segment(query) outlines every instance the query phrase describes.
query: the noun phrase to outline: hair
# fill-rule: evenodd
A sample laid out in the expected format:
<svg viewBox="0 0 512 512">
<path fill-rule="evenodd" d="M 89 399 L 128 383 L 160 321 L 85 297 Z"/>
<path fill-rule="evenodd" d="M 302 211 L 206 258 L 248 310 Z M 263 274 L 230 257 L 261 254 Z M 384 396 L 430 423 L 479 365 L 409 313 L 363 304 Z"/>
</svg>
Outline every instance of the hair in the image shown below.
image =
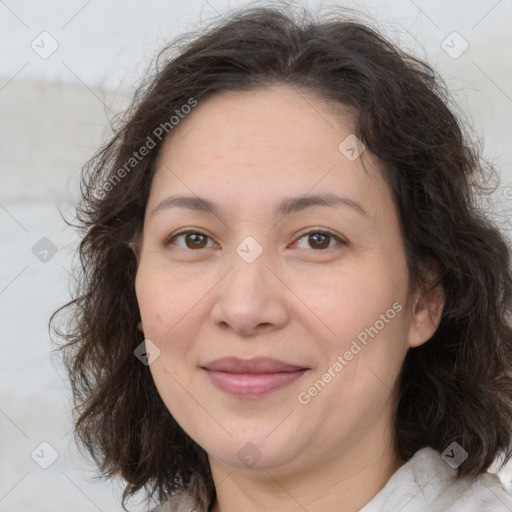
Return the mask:
<svg viewBox="0 0 512 512">
<path fill-rule="evenodd" d="M 66 342 L 59 344 L 74 396 L 75 438 L 91 455 L 105 477 L 121 476 L 126 482 L 122 503 L 142 489 L 162 502 L 189 485 L 196 472 L 206 481 L 211 497 L 215 492 L 206 452 L 187 435 L 170 414 L 157 391 L 148 366 L 141 364 L 133 352 L 145 338 L 137 328 L 140 317 L 134 285 L 138 261 L 133 247 L 141 237 L 145 210 L 160 148 L 166 137 L 156 137 L 157 127 L 169 127 L 169 117 L 187 105 L 225 91 L 248 91 L 286 84 L 324 100 L 351 108 L 356 112 L 355 133 L 376 158 L 383 176 L 390 189 L 398 211 L 411 287 L 442 288 L 445 300 L 439 327 L 426 344 L 408 350 L 400 376 L 394 427 L 396 451 L 406 461 L 418 450 L 428 446 L 441 452 L 456 440 L 467 452 L 467 460 L 457 469 L 457 477 L 480 475 L 502 454 L 505 462 L 512 456 L 509 437 L 512 430 L 512 333 L 511 318 L 512 274 L 509 249 L 505 237 L 477 202 L 480 194 L 489 193 L 488 182 L 496 171 L 480 157 L 459 116 L 454 114 L 445 84 L 431 66 L 398 48 L 366 24 L 334 11 L 318 20 L 305 10 L 297 13 L 285 6 L 278 8 L 247 8 L 235 11 L 201 32 L 176 39 L 159 53 L 154 72 L 138 87 L 131 105 L 111 139 L 84 165 L 81 183 L 82 199 L 75 212 L 81 232 L 73 298 L 52 315 L 49 326 Z M 64 330 L 53 327 L 55 316 L 64 310 L 70 313 Z M 152 146 L 143 158 L 134 158 L 151 138 Z"/>
</svg>

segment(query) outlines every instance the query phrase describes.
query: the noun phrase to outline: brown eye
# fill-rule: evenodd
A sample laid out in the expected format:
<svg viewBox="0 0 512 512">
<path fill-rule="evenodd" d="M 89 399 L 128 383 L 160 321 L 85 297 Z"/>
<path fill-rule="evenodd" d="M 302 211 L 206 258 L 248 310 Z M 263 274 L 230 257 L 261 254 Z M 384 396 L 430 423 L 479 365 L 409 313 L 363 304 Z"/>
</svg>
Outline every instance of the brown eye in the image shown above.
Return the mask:
<svg viewBox="0 0 512 512">
<path fill-rule="evenodd" d="M 211 239 L 206 235 L 202 233 L 193 231 L 188 231 L 186 232 L 178 233 L 171 238 L 168 243 L 176 245 L 181 248 L 194 250 L 206 248 L 209 241 L 211 242 Z"/>
<path fill-rule="evenodd" d="M 335 235 L 327 232 L 317 231 L 311 231 L 313 232 L 306 233 L 297 241 L 298 245 L 303 247 L 307 244 L 306 248 L 311 248 L 317 250 L 322 250 L 331 248 L 334 244 L 331 243 L 336 241 L 340 243 L 344 243 L 341 239 Z M 301 243 L 302 240 L 306 240 L 306 241 Z"/>
<path fill-rule="evenodd" d="M 188 248 L 194 249 L 198 248 L 202 248 L 206 246 L 207 242 L 207 237 L 204 235 L 196 233 L 190 233 L 185 235 L 185 242 Z"/>
</svg>

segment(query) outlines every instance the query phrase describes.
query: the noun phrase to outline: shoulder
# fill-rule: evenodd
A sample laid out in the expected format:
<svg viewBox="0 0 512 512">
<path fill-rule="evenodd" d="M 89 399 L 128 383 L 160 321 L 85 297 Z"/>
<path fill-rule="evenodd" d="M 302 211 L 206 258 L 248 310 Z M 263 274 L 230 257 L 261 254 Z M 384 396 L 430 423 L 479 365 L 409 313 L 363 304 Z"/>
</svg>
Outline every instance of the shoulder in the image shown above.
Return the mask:
<svg viewBox="0 0 512 512">
<path fill-rule="evenodd" d="M 166 502 L 150 510 L 150 512 L 208 512 L 209 504 L 209 498 L 206 484 L 202 481 L 200 476 L 197 474 L 192 479 L 187 489 L 185 489 L 174 495 Z"/>
<path fill-rule="evenodd" d="M 455 469 L 449 466 L 437 451 L 430 448 L 422 448 L 411 459 L 394 473 L 385 486 L 360 512 L 427 512 L 512 512 L 512 497 L 505 490 L 498 477 L 490 473 L 481 474 L 476 478 L 457 478 Z M 198 480 L 194 480 L 189 488 L 178 493 L 165 503 L 151 510 L 151 512 L 208 512 L 208 501 L 205 489 Z"/>
<path fill-rule="evenodd" d="M 150 510 L 150 512 L 208 512 L 208 506 L 203 503 L 198 504 L 195 496 L 188 492 L 183 492 L 167 501 L 167 502 Z"/>
<path fill-rule="evenodd" d="M 391 477 L 386 485 L 360 512 L 389 512 L 399 510 L 405 512 L 512 512 L 512 497 L 505 490 L 496 474 L 484 473 L 475 478 L 456 478 L 456 469 L 449 466 L 442 457 L 440 453 L 430 448 L 424 448 L 419 451 Z"/>
</svg>

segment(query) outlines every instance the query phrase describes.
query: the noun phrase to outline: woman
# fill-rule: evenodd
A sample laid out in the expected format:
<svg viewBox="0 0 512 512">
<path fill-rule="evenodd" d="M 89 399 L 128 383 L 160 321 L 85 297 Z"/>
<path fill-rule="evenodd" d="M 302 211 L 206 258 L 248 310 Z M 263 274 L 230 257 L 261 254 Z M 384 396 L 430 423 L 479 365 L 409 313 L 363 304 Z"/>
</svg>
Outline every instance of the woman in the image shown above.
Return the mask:
<svg viewBox="0 0 512 512">
<path fill-rule="evenodd" d="M 477 193 L 483 191 L 487 172 L 449 107 L 441 81 L 429 66 L 400 51 L 367 26 L 335 16 L 318 21 L 285 8 L 241 10 L 170 55 L 173 45 L 163 52 L 164 63 L 137 94 L 131 112 L 114 138 L 90 161 L 83 174 L 83 200 L 77 215 L 85 232 L 80 248 L 82 267 L 73 307 L 74 315 L 63 349 L 77 408 L 76 434 L 108 477 L 119 475 L 127 481 L 123 502 L 143 487 L 161 504 L 154 510 L 241 511 L 509 511 L 512 501 L 488 467 L 500 455 L 510 459 L 512 338 L 510 321 L 512 286 L 509 249 L 501 233 L 476 206 Z"/>
</svg>

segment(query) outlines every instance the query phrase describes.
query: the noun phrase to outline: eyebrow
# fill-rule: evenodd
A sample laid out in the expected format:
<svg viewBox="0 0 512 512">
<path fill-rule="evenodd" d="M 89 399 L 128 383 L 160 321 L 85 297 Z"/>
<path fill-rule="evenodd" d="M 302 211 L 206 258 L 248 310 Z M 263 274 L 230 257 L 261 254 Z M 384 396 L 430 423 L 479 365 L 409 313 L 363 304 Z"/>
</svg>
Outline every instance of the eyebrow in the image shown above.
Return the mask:
<svg viewBox="0 0 512 512">
<path fill-rule="evenodd" d="M 273 211 L 274 216 L 285 216 L 318 206 L 325 207 L 346 207 L 351 208 L 364 216 L 368 216 L 368 214 L 361 204 L 355 200 L 343 197 L 330 193 L 300 196 L 286 199 L 274 206 Z M 158 212 L 178 207 L 210 214 L 222 219 L 224 218 L 218 205 L 206 199 L 195 196 L 170 196 L 159 203 L 150 213 L 151 217 Z"/>
</svg>

